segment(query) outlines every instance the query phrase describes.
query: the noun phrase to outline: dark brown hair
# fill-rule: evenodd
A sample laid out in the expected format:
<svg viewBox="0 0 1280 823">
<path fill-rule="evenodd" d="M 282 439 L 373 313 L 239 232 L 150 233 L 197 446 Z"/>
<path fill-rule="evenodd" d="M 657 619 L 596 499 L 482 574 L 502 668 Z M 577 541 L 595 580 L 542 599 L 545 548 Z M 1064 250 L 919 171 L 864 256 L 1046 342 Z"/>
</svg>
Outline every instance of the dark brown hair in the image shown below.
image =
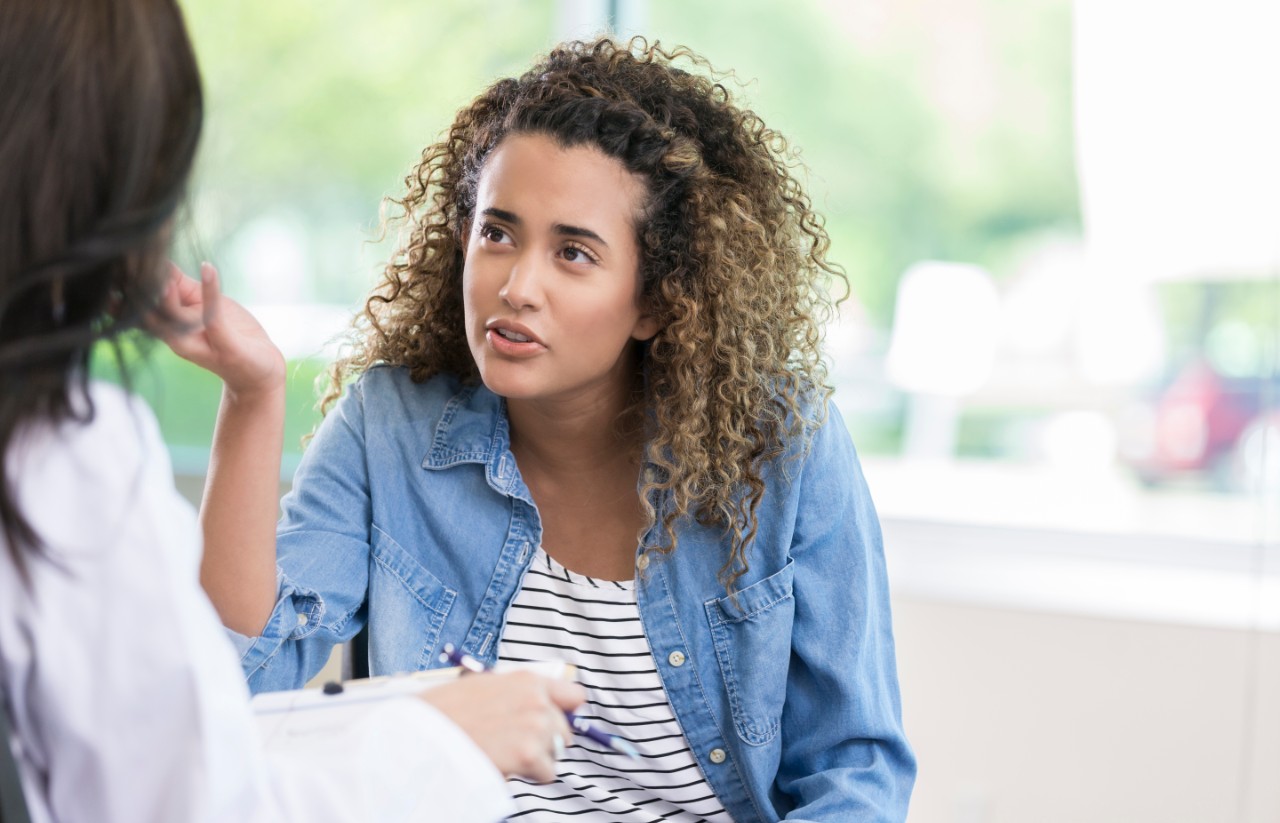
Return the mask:
<svg viewBox="0 0 1280 823">
<path fill-rule="evenodd" d="M 826 379 L 820 352 L 820 327 L 831 309 L 830 281 L 844 282 L 843 271 L 827 260 L 828 236 L 796 175 L 786 140 L 751 111 L 738 105 L 707 63 L 686 49 L 667 50 L 638 38 L 625 45 L 606 38 L 557 47 L 520 77 L 499 80 L 459 113 L 444 139 L 426 148 L 402 199 L 404 243 L 358 321 L 350 355 L 335 364 L 324 408 L 339 395 L 346 380 L 378 362 L 402 366 L 419 382 L 443 371 L 478 380 L 465 335 L 462 288 L 463 255 L 481 168 L 498 143 L 510 133 L 544 133 L 566 146 L 593 145 L 645 181 L 648 195 L 637 231 L 644 309 L 658 320 L 662 330 L 640 349 L 646 376 L 641 401 L 651 423 L 647 457 L 662 469 L 643 489 L 649 526 L 658 519 L 657 494 L 665 495 L 659 551 L 676 550 L 675 521 L 691 514 L 731 535 L 722 570 L 728 588 L 749 567 L 748 549 L 756 529 L 756 510 L 764 492 L 763 465 L 783 453 L 789 439 L 810 433 L 825 415 Z"/>
<path fill-rule="evenodd" d="M 89 356 L 95 343 L 139 326 L 161 293 L 169 229 L 192 165 L 202 122 L 202 93 L 195 59 L 179 9 L 172 0 L 3 0 L 0 9 L 0 269 L 0 466 L 22 427 L 30 422 L 93 418 L 87 392 Z M 15 484 L 6 466 L 0 478 L 0 529 L 20 571 L 24 573 L 23 550 L 40 550 L 41 542 L 17 507 Z"/>
</svg>

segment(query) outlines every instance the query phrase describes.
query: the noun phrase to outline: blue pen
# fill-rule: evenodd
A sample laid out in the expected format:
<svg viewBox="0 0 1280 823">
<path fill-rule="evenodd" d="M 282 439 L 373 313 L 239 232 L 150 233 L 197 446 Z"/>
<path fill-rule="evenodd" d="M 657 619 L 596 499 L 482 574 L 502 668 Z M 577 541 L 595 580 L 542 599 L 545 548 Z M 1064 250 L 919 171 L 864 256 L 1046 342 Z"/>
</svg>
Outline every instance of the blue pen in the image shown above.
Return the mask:
<svg viewBox="0 0 1280 823">
<path fill-rule="evenodd" d="M 566 711 L 565 716 L 571 727 L 578 733 L 602 745 L 636 760 L 640 759 L 639 752 L 630 742 L 618 736 L 600 730 L 570 711 Z M 490 670 L 485 665 L 475 658 L 463 652 L 452 644 L 445 644 L 440 658 L 442 662 L 448 662 L 472 672 L 484 672 Z"/>
</svg>

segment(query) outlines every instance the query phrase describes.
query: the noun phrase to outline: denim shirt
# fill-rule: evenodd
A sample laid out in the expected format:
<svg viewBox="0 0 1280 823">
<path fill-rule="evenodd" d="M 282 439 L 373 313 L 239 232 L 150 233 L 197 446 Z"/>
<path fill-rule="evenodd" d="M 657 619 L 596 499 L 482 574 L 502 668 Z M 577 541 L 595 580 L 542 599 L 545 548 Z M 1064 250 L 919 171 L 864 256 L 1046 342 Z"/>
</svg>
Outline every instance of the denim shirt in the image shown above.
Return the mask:
<svg viewBox="0 0 1280 823">
<path fill-rule="evenodd" d="M 915 761 L 902 729 L 886 576 L 879 525 L 854 449 L 833 406 L 826 421 L 807 444 L 792 444 L 791 455 L 763 468 L 766 485 L 748 570 L 730 598 L 717 576 L 729 550 L 724 531 L 688 520 L 678 523 L 678 550 L 669 554 L 637 550 L 637 596 L 641 619 L 667 694 L 703 774 L 735 821 L 903 821 L 915 774 Z M 433 668 L 444 642 L 456 643 L 486 663 L 495 662 L 507 612 L 542 536 L 539 514 L 512 456 L 505 402 L 482 386 L 465 386 L 446 375 L 416 385 L 402 368 L 376 367 L 365 373 L 327 416 L 304 456 L 278 526 L 278 602 L 260 637 L 233 635 L 252 691 L 299 688 L 323 666 L 334 644 L 348 641 L 368 622 L 371 672 L 383 674 Z"/>
</svg>

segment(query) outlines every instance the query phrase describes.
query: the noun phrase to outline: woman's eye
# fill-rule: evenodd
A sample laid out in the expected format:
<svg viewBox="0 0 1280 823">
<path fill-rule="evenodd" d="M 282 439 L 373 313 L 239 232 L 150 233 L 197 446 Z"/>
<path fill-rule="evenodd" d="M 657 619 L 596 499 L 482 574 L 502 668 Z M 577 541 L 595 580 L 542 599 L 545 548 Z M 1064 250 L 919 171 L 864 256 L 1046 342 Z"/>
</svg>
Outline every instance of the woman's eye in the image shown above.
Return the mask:
<svg viewBox="0 0 1280 823">
<path fill-rule="evenodd" d="M 562 255 L 566 261 L 571 263 L 586 262 L 595 262 L 595 258 L 587 250 L 577 246 L 567 246 L 562 250 Z"/>
<path fill-rule="evenodd" d="M 480 234 L 483 239 L 498 243 L 502 243 L 507 239 L 507 235 L 501 228 L 490 225 L 483 225 L 480 230 Z"/>
</svg>

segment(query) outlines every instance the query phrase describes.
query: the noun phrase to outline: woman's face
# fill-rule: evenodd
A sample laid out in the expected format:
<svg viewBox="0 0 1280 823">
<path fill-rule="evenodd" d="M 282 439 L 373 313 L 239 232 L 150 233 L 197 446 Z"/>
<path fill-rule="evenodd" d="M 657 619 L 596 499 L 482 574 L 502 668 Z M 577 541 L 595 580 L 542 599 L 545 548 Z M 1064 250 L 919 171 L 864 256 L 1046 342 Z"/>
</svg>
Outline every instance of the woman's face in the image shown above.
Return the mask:
<svg viewBox="0 0 1280 823">
<path fill-rule="evenodd" d="M 543 134 L 517 134 L 506 137 L 486 160 L 479 179 L 475 215 L 466 245 L 463 284 L 468 342 L 483 381 L 492 391 L 513 401 L 544 400 L 611 404 L 630 389 L 629 351 L 634 340 L 647 340 L 657 332 L 656 323 L 640 309 L 639 249 L 635 225 L 645 194 L 644 183 L 616 160 L 589 146 L 564 148 Z"/>
</svg>

